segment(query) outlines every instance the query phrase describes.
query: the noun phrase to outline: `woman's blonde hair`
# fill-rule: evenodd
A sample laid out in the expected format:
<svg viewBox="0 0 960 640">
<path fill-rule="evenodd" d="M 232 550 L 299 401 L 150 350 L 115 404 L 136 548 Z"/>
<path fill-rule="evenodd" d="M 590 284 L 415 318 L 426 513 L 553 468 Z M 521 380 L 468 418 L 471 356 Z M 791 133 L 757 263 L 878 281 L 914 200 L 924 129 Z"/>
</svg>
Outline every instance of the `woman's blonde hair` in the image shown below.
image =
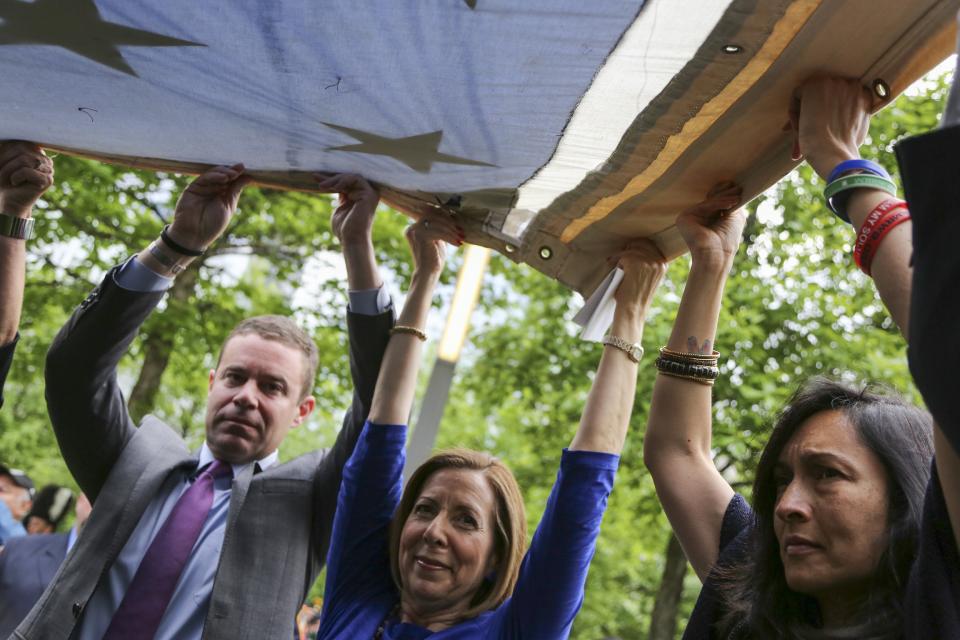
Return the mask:
<svg viewBox="0 0 960 640">
<path fill-rule="evenodd" d="M 457 448 L 439 452 L 428 459 L 410 477 L 397 510 L 392 520 L 390 532 L 390 558 L 392 575 L 397 588 L 403 593 L 404 585 L 399 565 L 399 549 L 402 530 L 406 521 L 429 478 L 436 472 L 446 469 L 458 469 L 476 471 L 483 474 L 494 494 L 496 502 L 494 539 L 494 552 L 498 561 L 493 579 L 484 581 L 472 599 L 470 608 L 464 615 L 464 619 L 468 619 L 499 606 L 513 593 L 526 547 L 526 517 L 523 499 L 518 485 L 511 471 L 496 458 L 486 453 L 467 449 Z"/>
</svg>

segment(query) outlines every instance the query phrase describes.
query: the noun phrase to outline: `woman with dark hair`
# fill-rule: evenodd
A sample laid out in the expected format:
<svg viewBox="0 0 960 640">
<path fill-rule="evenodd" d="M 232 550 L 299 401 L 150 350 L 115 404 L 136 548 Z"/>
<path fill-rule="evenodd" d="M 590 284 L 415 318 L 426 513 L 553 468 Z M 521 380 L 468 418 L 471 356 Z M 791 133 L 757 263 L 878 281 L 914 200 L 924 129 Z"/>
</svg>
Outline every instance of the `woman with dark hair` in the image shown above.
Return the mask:
<svg viewBox="0 0 960 640">
<path fill-rule="evenodd" d="M 645 459 L 668 519 L 704 586 L 683 638 L 826 639 L 960 638 L 960 558 L 947 511 L 959 504 L 954 451 L 941 439 L 936 440 L 938 466 L 932 467 L 935 428 L 929 415 L 892 393 L 816 378 L 801 386 L 778 419 L 756 469 L 752 510 L 713 465 L 711 447 L 711 386 L 719 371 L 714 342 L 724 284 L 743 231 L 744 216 L 713 200 L 682 214 L 676 223 L 692 254 L 691 269 L 670 340 L 661 353 L 645 442 Z M 911 235 L 909 215 L 902 201 L 891 198 L 892 182 L 880 166 L 859 160 L 858 147 L 867 132 L 870 98 L 858 82 L 825 78 L 804 84 L 790 116 L 798 139 L 795 147 L 830 184 L 831 208 L 859 229 L 855 260 L 873 279 L 892 316 L 906 336 L 909 319 Z"/>
<path fill-rule="evenodd" d="M 414 269 L 406 302 L 385 353 L 367 424 L 344 471 L 328 559 L 326 587 L 319 639 L 359 640 L 480 639 L 562 640 L 567 637 L 584 596 L 584 583 L 624 442 L 634 399 L 644 317 L 656 288 L 665 271 L 665 259 L 649 240 L 633 242 L 617 257 L 625 274 L 616 294 L 616 314 L 581 421 L 569 448 L 562 453 L 557 479 L 539 525 L 526 552 L 526 523 L 521 492 L 508 468 L 487 453 L 459 449 L 437 453 L 414 472 L 401 495 L 406 423 L 412 406 L 427 315 L 444 258 L 443 241 L 458 242 L 459 230 L 451 219 L 436 215 L 412 225 L 407 233 L 414 256 Z"/>
<path fill-rule="evenodd" d="M 903 594 L 917 553 L 920 522 L 933 453 L 931 416 L 891 393 L 879 394 L 866 387 L 858 388 L 823 378 L 812 378 L 799 389 L 782 412 L 761 455 L 754 482 L 752 552 L 745 562 L 717 567 L 723 601 L 729 610 L 719 625 L 731 631 L 753 629 L 753 637 L 802 637 L 823 637 L 814 632 L 816 621 L 862 619 L 838 637 L 882 638 L 898 625 Z M 807 494 L 786 492 L 791 483 L 809 485 Z M 739 496 L 730 508 L 744 512 L 749 509 Z M 841 475 L 847 468 L 856 479 L 848 482 Z M 814 512 L 819 516 L 814 526 L 806 526 Z"/>
</svg>

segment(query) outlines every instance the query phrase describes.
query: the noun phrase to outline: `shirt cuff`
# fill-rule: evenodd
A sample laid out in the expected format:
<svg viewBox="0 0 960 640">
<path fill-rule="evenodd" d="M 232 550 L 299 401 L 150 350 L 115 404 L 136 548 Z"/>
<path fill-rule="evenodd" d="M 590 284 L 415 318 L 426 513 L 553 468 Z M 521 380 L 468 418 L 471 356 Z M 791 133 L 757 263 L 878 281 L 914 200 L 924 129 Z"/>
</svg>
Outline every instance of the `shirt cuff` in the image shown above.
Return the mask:
<svg viewBox="0 0 960 640">
<path fill-rule="evenodd" d="M 121 266 L 114 275 L 114 281 L 120 287 L 129 291 L 142 292 L 154 292 L 168 290 L 174 279 L 160 275 L 139 261 L 134 256 Z"/>
<path fill-rule="evenodd" d="M 351 312 L 362 315 L 374 316 L 382 314 L 392 307 L 392 301 L 390 295 L 387 293 L 384 285 L 374 289 L 354 290 L 348 291 L 349 299 L 349 304 L 348 308 Z"/>
<path fill-rule="evenodd" d="M 619 467 L 620 455 L 610 453 L 584 450 L 571 450 L 564 448 L 562 452 L 561 461 L 561 467 L 585 466 L 616 471 Z"/>
<path fill-rule="evenodd" d="M 13 341 L 6 345 L 0 346 L 0 407 L 3 407 L 3 388 L 6 378 L 11 367 L 15 349 L 20 336 L 18 332 Z"/>
</svg>

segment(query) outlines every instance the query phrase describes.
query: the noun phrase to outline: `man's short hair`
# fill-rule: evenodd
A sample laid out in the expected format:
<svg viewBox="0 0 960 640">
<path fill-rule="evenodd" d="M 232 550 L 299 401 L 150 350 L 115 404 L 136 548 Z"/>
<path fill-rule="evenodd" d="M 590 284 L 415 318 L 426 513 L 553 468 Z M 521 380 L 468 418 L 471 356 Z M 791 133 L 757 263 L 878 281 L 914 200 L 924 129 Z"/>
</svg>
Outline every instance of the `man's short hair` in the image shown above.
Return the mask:
<svg viewBox="0 0 960 640">
<path fill-rule="evenodd" d="M 266 340 L 271 340 L 292 348 L 300 352 L 304 359 L 304 371 L 299 399 L 302 400 L 308 396 L 312 390 L 318 364 L 318 352 L 315 344 L 311 337 L 289 317 L 276 315 L 265 315 L 246 319 L 240 322 L 230 333 L 221 347 L 217 362 L 218 369 L 224 349 L 229 341 L 236 336 L 254 334 Z"/>
</svg>

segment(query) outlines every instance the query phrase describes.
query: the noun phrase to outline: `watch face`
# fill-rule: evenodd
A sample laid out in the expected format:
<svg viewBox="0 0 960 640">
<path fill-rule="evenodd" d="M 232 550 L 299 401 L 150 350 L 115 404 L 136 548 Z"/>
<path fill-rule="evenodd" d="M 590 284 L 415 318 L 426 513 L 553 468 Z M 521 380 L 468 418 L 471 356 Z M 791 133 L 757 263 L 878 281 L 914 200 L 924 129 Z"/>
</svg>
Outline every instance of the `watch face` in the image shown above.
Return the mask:
<svg viewBox="0 0 960 640">
<path fill-rule="evenodd" d="M 630 353 L 635 360 L 639 361 L 643 354 L 642 350 L 636 346 L 632 346 L 630 349 Z"/>
</svg>

